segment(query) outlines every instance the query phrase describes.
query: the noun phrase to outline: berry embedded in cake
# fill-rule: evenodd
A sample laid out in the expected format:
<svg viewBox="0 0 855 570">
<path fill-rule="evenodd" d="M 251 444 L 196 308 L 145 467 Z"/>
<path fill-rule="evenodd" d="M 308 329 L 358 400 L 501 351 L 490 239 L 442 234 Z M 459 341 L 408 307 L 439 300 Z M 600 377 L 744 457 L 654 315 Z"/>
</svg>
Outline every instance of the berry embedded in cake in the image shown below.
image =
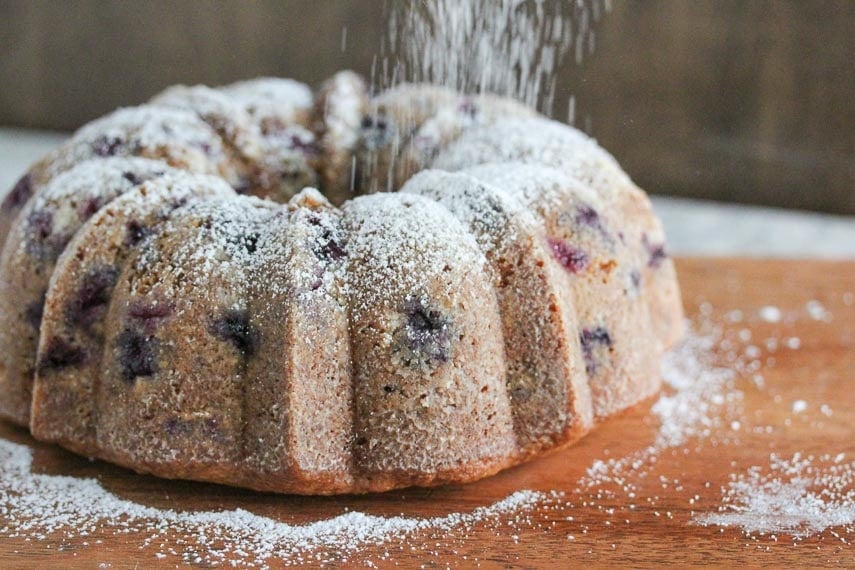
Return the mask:
<svg viewBox="0 0 855 570">
<path fill-rule="evenodd" d="M 682 308 L 673 264 L 666 252 L 664 234 L 646 196 L 595 141 L 569 126 L 548 120 L 516 101 L 491 95 L 465 95 L 438 86 L 406 84 L 371 97 L 362 77 L 341 71 L 315 91 L 293 80 L 264 78 L 219 88 L 173 86 L 140 107 L 121 109 L 86 126 L 17 181 L 0 206 L 0 366 L 0 416 L 30 429 L 36 438 L 143 472 L 286 493 L 336 494 L 473 481 L 576 441 L 606 419 L 654 394 L 659 388 L 658 357 L 682 335 Z"/>
</svg>

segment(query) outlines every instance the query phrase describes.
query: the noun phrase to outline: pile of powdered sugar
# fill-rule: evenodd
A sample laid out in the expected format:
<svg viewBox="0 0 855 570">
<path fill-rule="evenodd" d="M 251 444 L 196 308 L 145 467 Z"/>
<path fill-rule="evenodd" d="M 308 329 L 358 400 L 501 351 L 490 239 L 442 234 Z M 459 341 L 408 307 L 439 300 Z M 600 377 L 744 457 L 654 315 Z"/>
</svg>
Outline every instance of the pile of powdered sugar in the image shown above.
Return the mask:
<svg viewBox="0 0 855 570">
<path fill-rule="evenodd" d="M 32 454 L 29 447 L 0 439 L 0 517 L 6 524 L 0 528 L 0 536 L 40 540 L 51 535 L 67 539 L 84 538 L 98 532 L 112 532 L 118 535 L 143 533 L 141 548 L 157 548 L 157 558 L 169 554 L 181 556 L 185 561 L 208 564 L 227 561 L 242 565 L 263 565 L 272 558 L 282 563 L 297 563 L 312 560 L 311 554 L 321 548 L 334 548 L 339 556 L 346 556 L 367 545 L 380 543 L 392 538 L 400 539 L 425 531 L 467 531 L 477 524 L 488 523 L 530 510 L 547 498 L 547 494 L 531 491 L 519 491 L 493 504 L 469 512 L 429 518 L 371 516 L 360 512 L 348 512 L 332 518 L 304 525 L 292 525 L 254 514 L 242 509 L 226 511 L 182 511 L 149 507 L 116 496 L 106 490 L 94 479 L 38 474 L 32 472 Z"/>
<path fill-rule="evenodd" d="M 845 454 L 815 456 L 796 454 L 789 458 L 783 458 L 774 454 L 770 455 L 770 466 L 766 469 L 756 466 L 750 468 L 744 473 L 732 475 L 728 486 L 722 490 L 722 504 L 717 513 L 706 513 L 695 516 L 694 522 L 704 525 L 715 525 L 740 528 L 747 534 L 771 535 L 786 534 L 801 538 L 824 531 L 828 528 L 855 525 L 855 461 L 845 461 Z"/>
</svg>

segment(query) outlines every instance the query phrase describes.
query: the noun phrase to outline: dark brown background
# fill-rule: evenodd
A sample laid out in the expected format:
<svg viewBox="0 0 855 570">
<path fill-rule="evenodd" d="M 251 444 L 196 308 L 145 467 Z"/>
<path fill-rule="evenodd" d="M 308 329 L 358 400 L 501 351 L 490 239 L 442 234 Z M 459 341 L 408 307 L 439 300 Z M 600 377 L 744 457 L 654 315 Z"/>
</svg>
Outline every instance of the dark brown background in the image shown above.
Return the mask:
<svg viewBox="0 0 855 570">
<path fill-rule="evenodd" d="M 613 10 L 598 27 L 598 51 L 579 68 L 569 66 L 560 74 L 559 119 L 565 119 L 566 99 L 571 90 L 577 97 L 577 122 L 610 149 L 640 184 L 652 192 L 803 208 L 842 213 L 855 212 L 855 2 L 806 0 L 615 0 Z M 42 1 L 0 0 L 0 125 L 71 129 L 120 105 L 137 104 L 171 83 L 218 83 L 265 74 L 291 76 L 315 84 L 343 66 L 368 74 L 384 29 L 383 0 L 328 0 L 168 2 Z M 341 51 L 341 33 L 347 26 L 347 50 Z"/>
</svg>

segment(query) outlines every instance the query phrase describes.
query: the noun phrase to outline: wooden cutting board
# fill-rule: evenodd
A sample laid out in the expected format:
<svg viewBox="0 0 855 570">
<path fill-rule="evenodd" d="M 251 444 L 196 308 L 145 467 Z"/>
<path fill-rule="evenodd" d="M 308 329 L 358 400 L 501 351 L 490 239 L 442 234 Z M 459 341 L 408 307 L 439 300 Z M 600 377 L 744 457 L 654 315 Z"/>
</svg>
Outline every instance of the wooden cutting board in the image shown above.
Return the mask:
<svg viewBox="0 0 855 570">
<path fill-rule="evenodd" d="M 650 402 L 605 424 L 572 448 L 473 484 L 457 487 L 412 490 L 362 497 L 311 498 L 267 495 L 213 485 L 166 481 L 139 475 L 99 462 L 92 462 L 33 440 L 22 430 L 0 423 L 0 437 L 30 446 L 34 454 L 33 472 L 97 478 L 109 492 L 148 506 L 186 510 L 242 509 L 298 525 L 339 515 L 349 509 L 377 515 L 435 516 L 487 506 L 520 489 L 566 492 L 558 507 L 530 513 L 512 525 L 482 524 L 447 537 L 433 533 L 362 548 L 346 556 L 350 564 L 466 566 L 505 567 L 651 565 L 658 564 L 799 567 L 855 564 L 855 528 L 836 527 L 797 541 L 786 535 L 747 536 L 738 529 L 691 525 L 695 514 L 718 511 L 729 478 L 755 465 L 768 467 L 771 453 L 790 458 L 794 453 L 855 457 L 855 262 L 757 261 L 738 259 L 681 259 L 678 268 L 688 315 L 698 321 L 700 312 L 723 327 L 725 336 L 760 345 L 768 338 L 799 338 L 798 349 L 779 347 L 773 355 L 763 347 L 762 390 L 748 378 L 737 381 L 744 395 L 741 423 L 734 430 L 661 452 L 648 473 L 630 473 L 625 481 L 636 488 L 632 499 L 625 493 L 576 492 L 584 473 L 596 460 L 630 456 L 652 443 L 657 427 L 649 418 Z M 105 528 L 84 540 L 52 536 L 30 540 L 0 536 L 0 567 L 98 567 L 127 568 L 183 565 L 181 556 L 156 557 L 156 547 L 139 548 L 145 537 Z M 772 323 L 757 318 L 759 308 L 770 305 L 798 318 Z M 818 318 L 817 305 L 806 304 L 817 300 L 831 318 Z M 341 560 L 333 549 L 322 553 L 331 560 Z M 722 364 L 727 361 L 726 351 L 719 351 Z"/>
</svg>

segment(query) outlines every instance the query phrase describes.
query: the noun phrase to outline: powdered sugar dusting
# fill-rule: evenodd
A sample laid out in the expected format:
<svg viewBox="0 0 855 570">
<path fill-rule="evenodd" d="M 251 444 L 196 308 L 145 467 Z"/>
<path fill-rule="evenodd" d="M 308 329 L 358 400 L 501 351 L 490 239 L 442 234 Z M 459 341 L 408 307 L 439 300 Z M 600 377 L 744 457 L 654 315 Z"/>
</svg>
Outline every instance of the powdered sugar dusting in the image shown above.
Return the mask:
<svg viewBox="0 0 855 570">
<path fill-rule="evenodd" d="M 259 516 L 245 510 L 191 512 L 149 507 L 120 498 L 105 490 L 97 480 L 32 473 L 32 453 L 28 447 L 0 439 L 0 515 L 9 522 L 0 532 L 7 537 L 41 537 L 57 534 L 69 539 L 89 536 L 107 526 L 123 533 L 146 533 L 143 547 L 159 547 L 159 556 L 165 552 L 180 553 L 186 562 L 211 564 L 228 560 L 233 565 L 264 565 L 272 558 L 283 564 L 306 562 L 306 555 L 319 548 L 333 548 L 345 556 L 365 545 L 378 543 L 390 538 L 414 535 L 422 531 L 464 529 L 500 518 L 511 513 L 528 511 L 545 498 L 545 494 L 531 491 L 519 491 L 498 502 L 466 512 L 431 518 L 384 517 L 352 512 L 306 525 L 294 525 Z M 221 549 L 205 548 L 212 543 L 220 543 Z"/>
<path fill-rule="evenodd" d="M 716 332 L 705 335 L 691 335 L 678 347 L 665 355 L 662 365 L 663 381 L 674 391 L 662 395 L 651 409 L 661 422 L 654 446 L 658 450 L 684 445 L 689 439 L 708 437 L 713 431 L 731 423 L 738 414 L 743 395 L 735 386 L 736 374 L 733 369 L 716 366 L 713 361 L 713 351 L 717 344 Z"/>
<path fill-rule="evenodd" d="M 109 156 L 141 156 L 163 160 L 171 165 L 195 172 L 220 175 L 233 184 L 237 179 L 233 165 L 219 135 L 193 112 L 177 108 L 149 106 L 120 109 L 83 127 L 55 153 L 43 176 L 49 178 L 85 160 Z"/>
<path fill-rule="evenodd" d="M 490 126 L 474 126 L 442 151 L 432 163 L 433 167 L 448 170 L 458 170 L 488 163 L 505 162 L 518 162 L 552 166 L 567 171 L 604 196 L 610 196 L 620 188 L 629 184 L 629 179 L 611 155 L 583 133 L 560 123 L 541 118 L 510 118 L 497 121 Z"/>
<path fill-rule="evenodd" d="M 822 532 L 831 527 L 855 524 L 855 461 L 845 461 L 845 454 L 813 456 L 796 453 L 790 459 L 771 454 L 768 467 L 753 466 L 743 473 L 732 475 L 729 484 L 722 489 L 723 501 L 718 513 L 706 513 L 696 516 L 694 520 L 697 524 L 740 528 L 747 534 L 789 534 L 798 538 Z"/>
</svg>

